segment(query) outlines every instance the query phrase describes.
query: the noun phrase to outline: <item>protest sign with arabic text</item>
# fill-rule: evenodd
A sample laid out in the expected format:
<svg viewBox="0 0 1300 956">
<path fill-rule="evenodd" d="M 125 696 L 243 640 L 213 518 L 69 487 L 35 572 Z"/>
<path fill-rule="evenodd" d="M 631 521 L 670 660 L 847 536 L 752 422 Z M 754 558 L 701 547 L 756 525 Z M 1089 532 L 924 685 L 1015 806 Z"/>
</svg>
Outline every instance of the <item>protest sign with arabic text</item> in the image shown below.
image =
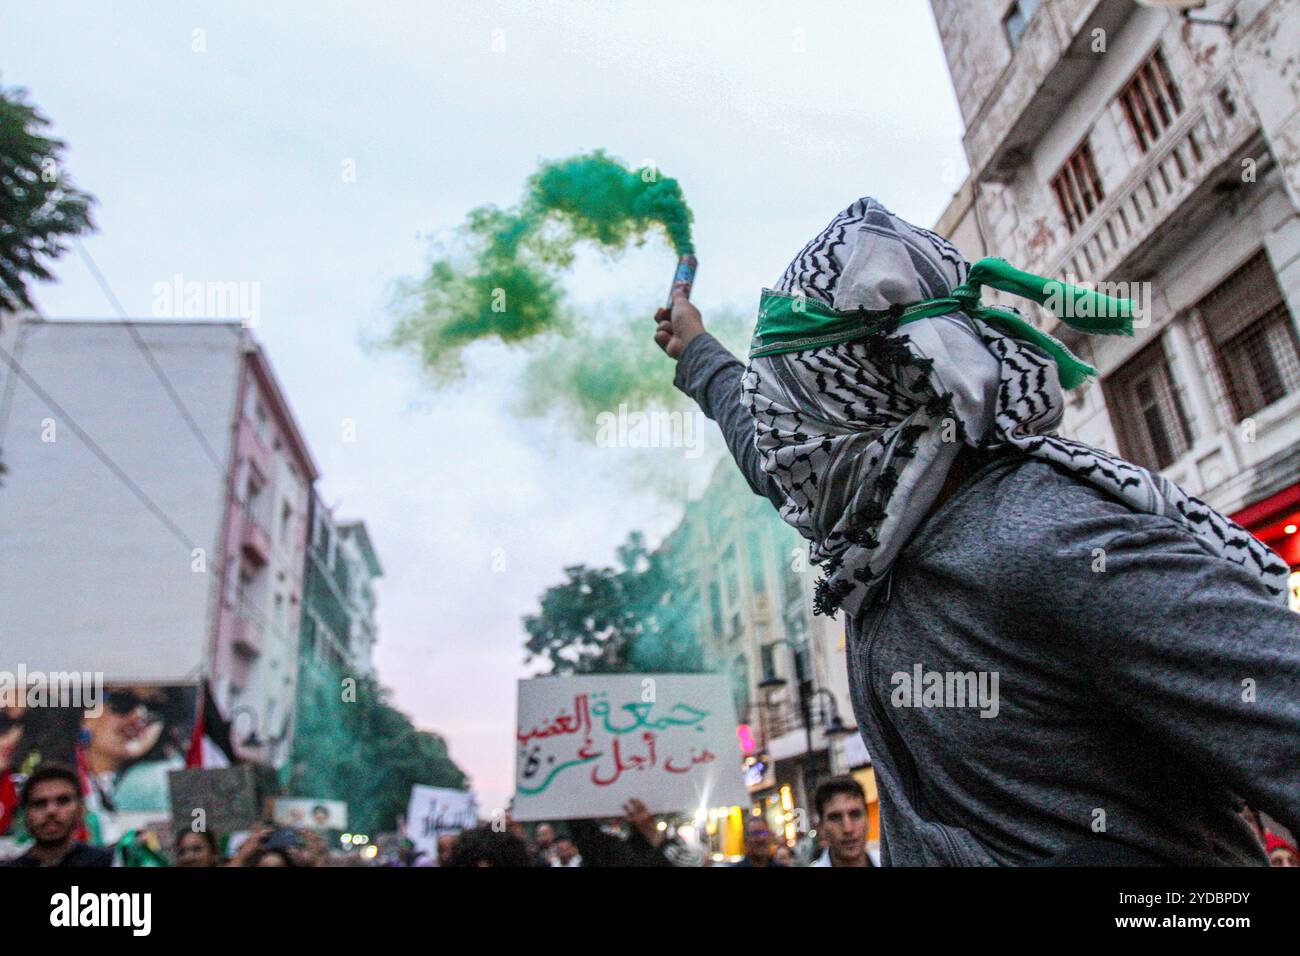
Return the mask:
<svg viewBox="0 0 1300 956">
<path fill-rule="evenodd" d="M 634 796 L 644 802 L 652 814 L 747 803 L 732 697 L 725 678 L 719 676 L 657 674 L 533 678 L 520 681 L 516 742 L 516 780 L 514 817 L 525 820 L 621 816 L 623 803 Z"/>
</svg>

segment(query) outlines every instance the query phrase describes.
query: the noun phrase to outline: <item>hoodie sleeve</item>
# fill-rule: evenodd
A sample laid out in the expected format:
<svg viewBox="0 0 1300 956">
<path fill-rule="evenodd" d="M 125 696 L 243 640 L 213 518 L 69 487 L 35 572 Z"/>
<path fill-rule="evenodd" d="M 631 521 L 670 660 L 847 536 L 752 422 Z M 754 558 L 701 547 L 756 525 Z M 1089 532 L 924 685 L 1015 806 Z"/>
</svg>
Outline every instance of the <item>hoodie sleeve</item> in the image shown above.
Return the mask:
<svg viewBox="0 0 1300 956">
<path fill-rule="evenodd" d="M 743 475 L 755 494 L 766 496 L 778 509 L 785 504 L 785 497 L 773 479 L 762 470 L 759 453 L 755 445 L 755 429 L 752 418 L 743 402 L 741 384 L 744 366 L 710 334 L 702 333 L 689 342 L 678 361 L 674 383 L 676 387 L 695 401 L 707 417 L 718 424 L 729 449 Z"/>
<path fill-rule="evenodd" d="M 1104 541 L 1105 573 L 1076 570 L 1089 565 L 1072 560 L 1072 571 L 1056 575 L 1053 597 L 1060 602 L 1065 628 L 1100 698 L 1207 771 L 1208 775 L 1294 831 L 1300 822 L 1300 616 L 1267 594 L 1256 574 L 1210 554 L 1166 518 L 1135 515 L 1123 523 L 1140 527 Z"/>
</svg>

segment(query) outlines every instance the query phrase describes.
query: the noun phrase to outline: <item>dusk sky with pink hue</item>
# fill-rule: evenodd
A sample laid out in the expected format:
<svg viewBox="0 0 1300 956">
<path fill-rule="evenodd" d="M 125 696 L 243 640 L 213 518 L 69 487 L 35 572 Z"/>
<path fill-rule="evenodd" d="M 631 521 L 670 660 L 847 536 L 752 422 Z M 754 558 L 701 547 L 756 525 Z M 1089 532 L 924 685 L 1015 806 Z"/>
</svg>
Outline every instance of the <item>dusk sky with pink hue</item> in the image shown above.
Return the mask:
<svg viewBox="0 0 1300 956">
<path fill-rule="evenodd" d="M 928 3 L 584 2 L 504 3 L 48 3 L 11 7 L 0 40 L 0 83 L 25 87 L 67 145 L 67 172 L 98 199 L 97 232 L 85 244 L 131 317 L 152 318 L 155 284 L 184 280 L 259 283 L 261 318 L 256 329 L 324 475 L 318 488 L 340 518 L 365 520 L 387 574 L 379 584 L 378 675 L 418 725 L 446 735 L 454 759 L 471 775 L 484 812 L 503 805 L 512 790 L 515 681 L 536 669 L 524 666 L 522 618 L 570 563 L 608 563 L 629 530 L 645 530 L 654 544 L 681 518 L 681 502 L 628 479 L 626 449 L 595 448 L 555 425 L 518 420 L 508 411 L 522 356 L 491 343 L 474 347 L 464 383 L 435 392 L 410 359 L 370 347 L 387 330 L 392 280 L 417 274 L 428 259 L 426 236 L 445 236 L 479 203 L 513 204 L 537 161 L 601 147 L 633 164 L 649 161 L 681 181 L 694 211 L 700 271 L 694 298 L 705 314 L 721 306 L 748 311 L 806 240 L 855 197 L 872 194 L 913 222 L 932 224 L 965 176 L 960 121 Z M 671 279 L 672 255 L 658 239 L 612 263 L 584 255 L 568 278 L 573 299 L 594 310 L 645 311 L 647 326 Z M 55 281 L 35 291 L 47 317 L 113 317 L 112 309 L 75 252 L 58 262 Z M 688 462 L 679 448 L 656 452 L 699 479 L 720 445 L 702 462 Z M 343 440 L 348 419 L 356 422 L 356 442 Z"/>
</svg>

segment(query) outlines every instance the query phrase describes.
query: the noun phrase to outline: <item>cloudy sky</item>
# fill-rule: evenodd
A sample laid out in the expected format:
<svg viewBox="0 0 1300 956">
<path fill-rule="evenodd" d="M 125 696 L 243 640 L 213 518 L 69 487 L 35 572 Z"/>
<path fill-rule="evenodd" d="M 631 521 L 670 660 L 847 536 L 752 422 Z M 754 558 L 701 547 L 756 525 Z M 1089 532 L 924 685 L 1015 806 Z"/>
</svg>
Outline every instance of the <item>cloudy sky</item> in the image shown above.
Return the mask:
<svg viewBox="0 0 1300 956">
<path fill-rule="evenodd" d="M 756 307 L 758 292 L 832 215 L 857 196 L 874 194 L 901 215 L 928 226 L 939 216 L 965 171 L 959 117 L 927 0 L 844 0 L 826 3 L 592 0 L 501 2 L 66 3 L 10 5 L 0 37 L 0 83 L 26 87 L 68 145 L 67 166 L 75 181 L 98 197 L 98 233 L 85 244 L 130 316 L 151 317 L 154 283 L 184 280 L 258 282 L 262 309 L 257 329 L 322 470 L 321 495 L 344 518 L 364 518 L 381 557 L 379 674 L 418 725 L 444 733 L 487 808 L 500 806 L 512 789 L 514 681 L 524 675 L 521 618 L 569 563 L 608 563 L 629 529 L 644 529 L 656 542 L 680 517 L 680 500 L 630 479 L 626 449 L 596 449 L 546 422 L 522 422 L 506 411 L 520 357 L 495 344 L 475 347 L 465 381 L 449 390 L 432 390 L 410 359 L 368 347 L 391 323 L 386 307 L 394 278 L 418 274 L 428 257 L 428 237 L 444 237 L 476 204 L 513 204 L 536 162 L 598 147 L 635 164 L 648 160 L 681 181 L 695 213 L 700 272 L 694 298 L 703 310 Z M 663 297 L 673 264 L 664 244 L 656 241 L 614 262 L 583 256 L 569 279 L 573 298 L 591 309 L 653 309 Z M 110 317 L 112 309 L 75 253 L 36 297 L 48 317 Z M 655 471 L 701 467 L 665 448 Z M 342 441 L 345 419 L 356 421 L 356 442 Z"/>
</svg>

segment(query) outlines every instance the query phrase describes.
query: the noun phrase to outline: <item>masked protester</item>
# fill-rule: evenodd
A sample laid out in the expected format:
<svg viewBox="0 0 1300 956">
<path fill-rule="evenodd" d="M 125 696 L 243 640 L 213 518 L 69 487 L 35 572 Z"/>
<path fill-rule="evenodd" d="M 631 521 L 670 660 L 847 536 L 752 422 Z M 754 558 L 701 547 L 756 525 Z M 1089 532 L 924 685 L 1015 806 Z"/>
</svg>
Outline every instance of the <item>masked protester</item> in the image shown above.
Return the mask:
<svg viewBox="0 0 1300 956">
<path fill-rule="evenodd" d="M 972 865 L 1098 862 L 1264 865 L 1263 848 L 1234 809 L 1246 800 L 1295 830 L 1300 813 L 1300 618 L 1285 607 L 1287 566 L 1238 525 L 1157 474 L 1054 432 L 1063 416 L 1063 391 L 1084 384 L 1093 370 L 1011 308 L 991 308 L 981 301 L 982 286 L 1037 300 L 1080 333 L 1132 333 L 1129 304 L 1018 271 L 999 259 L 970 264 L 943 238 L 900 220 L 872 198 L 853 203 L 801 249 L 773 290 L 764 291 L 747 369 L 705 331 L 699 312 L 681 295 L 657 315 L 656 342 L 678 361 L 676 383 L 717 423 L 749 484 L 806 538 L 822 573 L 815 609 L 846 616 L 853 707 L 881 787 L 882 863 Z M 1270 691 L 1243 695 L 1245 678 Z"/>
</svg>

